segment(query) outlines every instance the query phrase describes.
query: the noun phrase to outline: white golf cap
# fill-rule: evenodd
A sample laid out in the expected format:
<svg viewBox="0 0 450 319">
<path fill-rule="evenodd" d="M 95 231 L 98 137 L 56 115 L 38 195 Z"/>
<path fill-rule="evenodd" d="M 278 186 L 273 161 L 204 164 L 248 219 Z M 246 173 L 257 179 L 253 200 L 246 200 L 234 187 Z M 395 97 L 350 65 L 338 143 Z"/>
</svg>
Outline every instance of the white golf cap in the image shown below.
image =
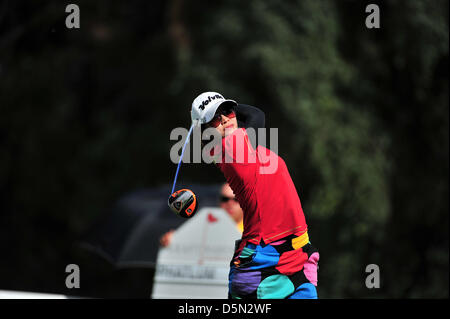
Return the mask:
<svg viewBox="0 0 450 319">
<path fill-rule="evenodd" d="M 218 107 L 224 103 L 230 103 L 237 107 L 237 103 L 233 100 L 226 99 L 220 94 L 216 92 L 204 92 L 195 98 L 192 104 L 191 115 L 192 122 L 196 125 L 205 124 L 212 120 Z"/>
</svg>

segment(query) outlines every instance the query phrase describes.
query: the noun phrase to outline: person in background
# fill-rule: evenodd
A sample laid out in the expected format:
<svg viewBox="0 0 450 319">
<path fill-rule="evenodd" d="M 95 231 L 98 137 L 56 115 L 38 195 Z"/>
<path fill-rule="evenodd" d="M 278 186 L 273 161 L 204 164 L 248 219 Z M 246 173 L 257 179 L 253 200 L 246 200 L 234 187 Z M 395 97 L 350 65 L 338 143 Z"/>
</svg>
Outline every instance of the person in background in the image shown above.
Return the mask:
<svg viewBox="0 0 450 319">
<path fill-rule="evenodd" d="M 234 194 L 231 188 L 228 183 L 224 183 L 221 188 L 220 193 L 220 201 L 219 206 L 228 213 L 235 223 L 238 229 L 242 233 L 243 231 L 243 211 L 240 205 L 236 199 Z M 160 245 L 163 247 L 167 247 L 171 242 L 174 231 L 173 229 L 161 236 L 160 241 Z"/>
<path fill-rule="evenodd" d="M 236 224 L 238 229 L 242 234 L 243 228 L 243 211 L 232 190 L 228 183 L 223 183 L 221 190 L 220 207 L 226 211 L 234 221 Z"/>
</svg>

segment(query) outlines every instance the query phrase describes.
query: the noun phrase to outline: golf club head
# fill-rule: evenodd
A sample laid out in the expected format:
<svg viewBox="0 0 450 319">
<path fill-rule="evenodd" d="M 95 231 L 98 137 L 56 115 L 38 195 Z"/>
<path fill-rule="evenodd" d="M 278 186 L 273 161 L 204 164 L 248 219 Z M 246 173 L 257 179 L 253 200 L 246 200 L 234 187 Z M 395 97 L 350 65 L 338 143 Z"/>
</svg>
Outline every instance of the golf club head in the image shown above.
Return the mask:
<svg viewBox="0 0 450 319">
<path fill-rule="evenodd" d="M 188 189 L 181 189 L 171 194 L 168 200 L 168 205 L 170 209 L 178 215 L 184 218 L 191 218 L 195 214 L 197 210 L 198 204 L 196 196 L 192 190 Z"/>
</svg>

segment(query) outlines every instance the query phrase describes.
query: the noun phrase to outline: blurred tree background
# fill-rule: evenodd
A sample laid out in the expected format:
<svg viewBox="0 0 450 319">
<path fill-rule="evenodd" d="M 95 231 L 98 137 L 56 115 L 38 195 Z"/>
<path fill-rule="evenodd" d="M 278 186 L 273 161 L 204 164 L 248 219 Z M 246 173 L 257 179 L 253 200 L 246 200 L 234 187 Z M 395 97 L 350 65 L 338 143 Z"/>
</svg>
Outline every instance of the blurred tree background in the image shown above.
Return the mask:
<svg viewBox="0 0 450 319">
<path fill-rule="evenodd" d="M 319 298 L 448 298 L 448 221 L 448 157 L 449 153 L 448 98 L 448 1 L 395 0 L 383 1 L 213 1 L 77 1 L 81 12 L 81 29 L 65 28 L 65 3 L 57 1 L 33 2 L 4 0 L 0 4 L 0 243 L 0 289 L 21 290 L 104 296 L 149 296 L 141 286 L 151 287 L 152 274 L 138 269 L 132 275 L 95 263 L 87 275 L 81 268 L 81 279 L 90 289 L 73 292 L 64 287 L 65 265 L 78 262 L 80 255 L 73 247 L 77 240 L 119 197 L 133 189 L 171 184 L 176 166 L 170 162 L 169 151 L 174 142 L 169 140 L 170 131 L 176 127 L 190 127 L 190 103 L 200 92 L 212 90 L 243 103 L 258 106 L 266 112 L 266 126 L 279 128 L 279 154 L 285 159 L 298 190 L 306 216 L 313 244 L 320 249 Z M 182 178 L 185 182 L 220 183 L 224 177 L 212 166 L 195 164 L 184 168 Z M 365 27 L 366 5 L 377 2 L 381 12 L 381 29 L 369 29 Z M 381 288 L 369 290 L 365 285 L 365 267 L 370 264 L 380 265 Z"/>
</svg>

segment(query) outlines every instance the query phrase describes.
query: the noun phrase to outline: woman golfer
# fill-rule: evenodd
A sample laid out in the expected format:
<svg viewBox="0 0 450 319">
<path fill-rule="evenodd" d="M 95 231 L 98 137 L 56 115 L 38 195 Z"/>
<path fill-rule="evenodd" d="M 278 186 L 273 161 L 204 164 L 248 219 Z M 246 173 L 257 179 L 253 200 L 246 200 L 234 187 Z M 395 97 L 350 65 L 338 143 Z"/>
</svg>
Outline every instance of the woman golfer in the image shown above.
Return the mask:
<svg viewBox="0 0 450 319">
<path fill-rule="evenodd" d="M 265 126 L 265 114 L 257 108 L 226 99 L 221 94 L 214 92 L 206 92 L 199 95 L 192 103 L 191 117 L 194 125 L 201 125 L 202 129 L 213 128 L 222 136 L 220 148 L 213 148 L 212 153 L 220 151 L 220 160 L 215 162 L 226 178 L 244 212 L 244 228 L 241 240 L 237 241 L 234 255 L 230 264 L 229 283 L 229 298 L 287 298 L 291 299 L 310 298 L 317 298 L 317 268 L 320 253 L 310 243 L 307 231 L 307 227 L 300 200 L 285 163 L 278 155 L 249 138 L 249 128 L 256 130 Z"/>
</svg>

